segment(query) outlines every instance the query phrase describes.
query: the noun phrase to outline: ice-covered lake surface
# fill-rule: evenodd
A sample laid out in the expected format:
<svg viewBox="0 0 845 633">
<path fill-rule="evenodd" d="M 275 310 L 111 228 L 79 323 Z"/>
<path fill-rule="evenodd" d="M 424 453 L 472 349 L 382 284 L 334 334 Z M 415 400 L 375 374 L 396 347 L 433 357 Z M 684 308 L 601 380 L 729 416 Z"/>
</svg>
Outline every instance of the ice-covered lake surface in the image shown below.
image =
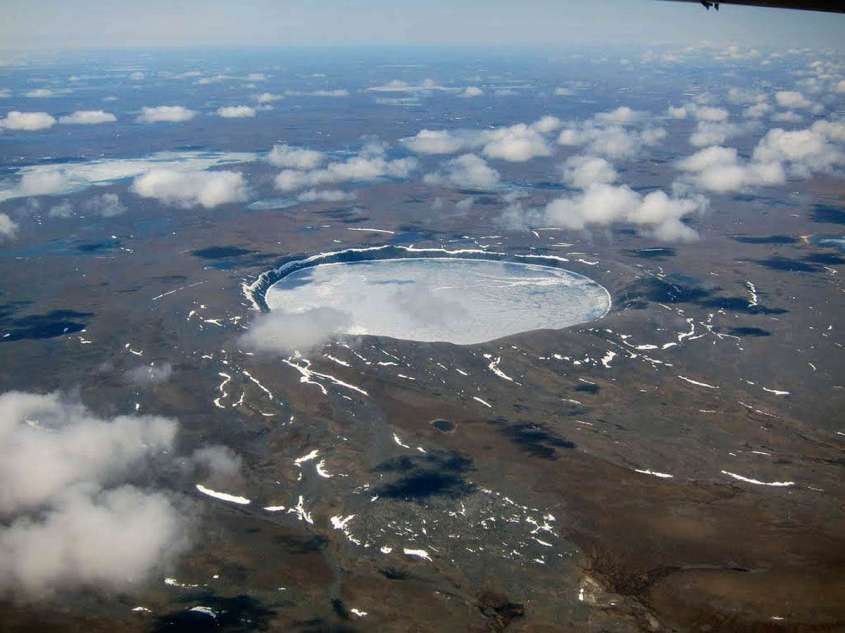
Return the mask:
<svg viewBox="0 0 845 633">
<path fill-rule="evenodd" d="M 348 315 L 350 325 L 345 333 L 385 336 L 407 340 L 475 344 L 535 329 L 558 329 L 599 319 L 607 313 L 611 305 L 610 295 L 604 287 L 583 275 L 549 266 L 502 261 L 450 258 L 406 258 L 323 264 L 295 271 L 272 285 L 265 294 L 269 309 L 294 313 L 322 307 L 335 309 Z"/>
</svg>

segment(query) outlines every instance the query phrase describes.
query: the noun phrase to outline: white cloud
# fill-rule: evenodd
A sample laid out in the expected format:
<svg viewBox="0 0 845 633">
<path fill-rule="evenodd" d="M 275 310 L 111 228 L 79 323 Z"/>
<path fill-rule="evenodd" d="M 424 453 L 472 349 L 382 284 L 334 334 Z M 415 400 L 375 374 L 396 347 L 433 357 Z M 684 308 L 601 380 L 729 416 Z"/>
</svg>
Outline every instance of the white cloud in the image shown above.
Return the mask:
<svg viewBox="0 0 845 633">
<path fill-rule="evenodd" d="M 400 80 L 392 80 L 382 85 L 367 88 L 367 92 L 388 93 L 412 93 L 436 91 L 455 91 L 461 89 L 448 88 L 438 84 L 433 79 L 426 79 L 419 84 L 413 84 Z"/>
<path fill-rule="evenodd" d="M 427 184 L 454 187 L 463 189 L 484 190 L 493 189 L 499 184 L 500 176 L 499 172 L 489 166 L 484 159 L 473 154 L 467 154 L 448 161 L 437 172 L 425 175 L 424 180 Z"/>
<path fill-rule="evenodd" d="M 59 117 L 59 123 L 64 124 L 75 124 L 90 125 L 114 122 L 117 120 L 114 114 L 106 112 L 102 110 L 90 110 L 86 111 L 76 111 L 69 115 Z"/>
<path fill-rule="evenodd" d="M 845 123 L 824 121 L 818 121 L 807 129 L 787 131 L 777 128 L 770 130 L 758 144 L 753 153 L 753 159 L 758 162 L 766 162 L 779 161 L 787 164 L 790 171 L 795 177 L 806 177 L 815 172 L 829 172 L 836 166 L 845 164 L 845 154 L 833 143 L 845 141 Z"/>
<path fill-rule="evenodd" d="M 803 116 L 793 111 L 783 111 L 775 113 L 771 116 L 771 120 L 776 122 L 789 123 L 799 123 L 803 122 Z"/>
<path fill-rule="evenodd" d="M 834 91 L 838 93 L 845 93 L 845 79 L 838 81 L 834 87 Z"/>
<path fill-rule="evenodd" d="M 557 117 L 549 115 L 545 115 L 531 125 L 531 127 L 542 134 L 548 134 L 557 130 L 562 126 L 562 121 Z"/>
<path fill-rule="evenodd" d="M 121 416 L 103 420 L 79 404 L 63 400 L 58 394 L 33 394 L 10 391 L 0 396 L 0 512 L 5 518 L 0 530 L 0 591 L 39 599 L 57 590 L 95 587 L 108 590 L 122 590 L 146 578 L 184 548 L 186 532 L 182 514 L 164 494 L 144 491 L 124 483 L 172 448 L 177 427 L 175 421 L 155 416 Z"/>
<path fill-rule="evenodd" d="M 434 130 L 422 129 L 414 136 L 400 140 L 407 148 L 416 153 L 423 154 L 447 154 L 456 153 L 467 147 L 469 143 L 467 138 L 459 136 L 455 133 L 444 130 Z"/>
<path fill-rule="evenodd" d="M 724 147 L 709 147 L 689 157 L 678 162 L 679 169 L 686 172 L 693 183 L 703 189 L 723 193 L 738 191 L 757 186 L 784 184 L 788 175 L 794 178 L 806 178 L 815 173 L 830 173 L 845 163 L 845 154 L 840 146 L 845 140 L 845 122 L 821 120 L 804 129 L 786 131 L 780 128 L 771 129 L 757 144 L 749 161 L 740 160 L 736 149 Z"/>
<path fill-rule="evenodd" d="M 14 239 L 17 233 L 18 228 L 18 224 L 12 220 L 8 214 L 4 213 L 0 213 L 0 240 L 9 239 Z"/>
<path fill-rule="evenodd" d="M 258 72 L 253 72 L 255 73 L 250 73 L 246 76 L 246 80 L 249 81 L 258 82 L 267 80 L 266 74 Z"/>
<path fill-rule="evenodd" d="M 482 149 L 482 153 L 487 157 L 505 160 L 511 162 L 523 162 L 536 157 L 551 156 L 551 151 L 544 137 L 536 130 L 530 126 L 522 123 L 510 126 L 483 132 L 483 138 L 486 142 Z"/>
<path fill-rule="evenodd" d="M 66 219 L 73 216 L 74 209 L 68 200 L 64 200 L 58 204 L 51 207 L 48 212 L 48 217 Z"/>
<path fill-rule="evenodd" d="M 625 126 L 635 124 L 643 119 L 644 113 L 636 111 L 626 106 L 620 106 L 613 111 L 597 113 L 594 118 L 598 123 L 606 125 L 620 125 Z"/>
<path fill-rule="evenodd" d="M 235 77 L 223 74 L 219 74 L 203 77 L 199 79 L 194 83 L 198 85 L 209 85 L 219 83 L 226 81 L 235 79 Z"/>
<path fill-rule="evenodd" d="M 0 396 L 0 451 L 3 455 L 0 465 L 2 486 L 0 490 L 0 512 L 7 513 L 38 508 L 74 485 L 88 481 L 105 481 L 131 472 L 134 466 L 152 455 L 171 448 L 178 427 L 174 421 L 156 416 L 119 416 L 111 420 L 98 418 L 81 405 L 63 401 L 57 393 L 43 395 L 18 392 L 8 392 Z"/>
<path fill-rule="evenodd" d="M 697 239 L 697 232 L 682 222 L 683 218 L 706 208 L 706 199 L 699 196 L 682 198 L 671 197 L 661 190 L 654 191 L 643 196 L 626 185 L 592 184 L 582 192 L 572 196 L 559 198 L 548 203 L 544 210 L 544 220 L 551 225 L 578 230 L 593 226 L 605 226 L 618 222 L 628 222 L 642 227 L 645 232 L 658 239 L 669 241 L 691 241 Z"/>
<path fill-rule="evenodd" d="M 485 130 L 420 130 L 415 136 L 402 139 L 400 142 L 413 152 L 423 154 L 448 154 L 479 149 L 485 157 L 504 160 L 511 162 L 523 162 L 536 157 L 550 156 L 552 151 L 544 135 L 553 131 L 561 126 L 560 120 L 552 116 L 545 116 L 532 124 L 518 123 L 513 125 Z"/>
<path fill-rule="evenodd" d="M 721 108 L 710 106 L 705 106 L 703 107 L 698 107 L 694 109 L 693 114 L 697 120 L 701 121 L 716 122 L 723 122 L 727 120 L 729 116 L 728 110 Z"/>
<path fill-rule="evenodd" d="M 791 109 L 808 109 L 814 105 L 799 92 L 795 91 L 779 91 L 775 93 L 775 99 L 778 105 L 784 108 Z"/>
<path fill-rule="evenodd" d="M 417 165 L 416 158 L 405 158 L 392 160 L 385 158 L 383 146 L 369 145 L 359 154 L 344 161 L 328 163 L 324 168 L 312 170 L 285 169 L 275 179 L 275 187 L 282 191 L 289 191 L 328 184 L 354 181 L 367 182 L 386 177 L 391 178 L 407 178 Z"/>
<path fill-rule="evenodd" d="M 350 315 L 331 308 L 322 307 L 296 313 L 285 313 L 275 310 L 257 317 L 241 340 L 246 347 L 258 351 L 288 354 L 297 352 L 305 353 L 312 349 L 320 347 L 330 340 L 340 335 L 350 324 Z"/>
<path fill-rule="evenodd" d="M 728 90 L 728 100 L 734 104 L 747 105 L 766 102 L 768 98 L 766 94 L 748 89 L 733 87 Z"/>
<path fill-rule="evenodd" d="M 267 105 L 272 103 L 276 101 L 284 99 L 284 96 L 282 95 L 266 92 L 254 96 L 255 101 L 262 105 Z"/>
<path fill-rule="evenodd" d="M 481 88 L 474 86 L 468 86 L 464 91 L 459 94 L 460 97 L 467 98 L 482 96 L 484 92 Z"/>
<path fill-rule="evenodd" d="M 757 186 L 776 185 L 785 182 L 785 175 L 781 165 L 778 161 L 755 162 L 743 162 L 739 160 L 736 148 L 713 146 L 702 150 L 678 162 L 678 167 L 689 174 L 693 181 L 699 188 L 718 193 L 734 192 Z"/>
<path fill-rule="evenodd" d="M 334 189 L 332 190 L 308 190 L 298 195 L 297 199 L 302 202 L 335 202 L 350 201 L 356 198 L 356 194 L 349 192 L 345 192 L 341 190 Z"/>
<path fill-rule="evenodd" d="M 626 129 L 620 126 L 601 127 L 591 122 L 579 126 L 567 127 L 562 130 L 558 138 L 558 144 L 568 146 L 585 146 L 590 154 L 617 159 L 630 159 L 637 155 L 643 147 L 655 145 L 666 136 L 664 128 L 648 128 L 642 131 Z"/>
<path fill-rule="evenodd" d="M 747 118 L 758 119 L 764 117 L 772 111 L 772 106 L 766 102 L 760 102 L 746 108 L 743 112 L 743 116 Z"/>
<path fill-rule="evenodd" d="M 36 88 L 38 89 L 33 89 L 25 93 L 25 96 L 31 98 L 47 98 L 51 97 L 56 96 L 56 92 L 50 89 L 44 88 Z"/>
<path fill-rule="evenodd" d="M 94 196 L 84 202 L 83 205 L 84 210 L 95 213 L 103 217 L 113 217 L 125 213 L 127 210 L 126 206 L 122 203 L 118 195 L 114 193 L 102 193 L 104 194 Z"/>
<path fill-rule="evenodd" d="M 274 145 L 268 156 L 268 161 L 275 166 L 295 169 L 300 170 L 308 170 L 316 168 L 325 161 L 326 157 L 324 153 L 318 151 L 300 148 L 284 144 L 279 145 Z"/>
<path fill-rule="evenodd" d="M 571 90 L 563 87 L 559 87 L 554 90 L 554 96 L 566 97 L 573 96 L 575 93 Z"/>
<path fill-rule="evenodd" d="M 183 122 L 191 120 L 196 116 L 197 112 L 181 106 L 170 106 L 164 105 L 153 107 L 143 107 L 141 115 L 138 116 L 137 121 L 143 123 L 174 122 Z"/>
<path fill-rule="evenodd" d="M 172 365 L 166 362 L 159 365 L 152 364 L 139 366 L 125 372 L 124 376 L 129 383 L 141 386 L 155 385 L 165 383 L 171 378 L 173 371 Z"/>
<path fill-rule="evenodd" d="M 207 208 L 245 200 L 247 196 L 246 185 L 241 173 L 230 171 L 205 171 L 185 172 L 162 169 L 155 169 L 135 178 L 130 189 L 141 197 L 157 199 L 163 203 L 176 205 L 184 208 L 200 205 Z"/>
<path fill-rule="evenodd" d="M 586 188 L 595 183 L 611 183 L 616 181 L 618 177 L 616 170 L 609 162 L 602 158 L 590 156 L 574 156 L 567 159 L 563 165 L 563 179 L 568 185 L 579 188 Z"/>
<path fill-rule="evenodd" d="M 345 89 L 317 89 L 319 90 L 305 91 L 297 91 L 289 90 L 285 92 L 286 95 L 291 96 L 306 96 L 321 97 L 340 98 L 349 96 L 349 91 Z"/>
<path fill-rule="evenodd" d="M 132 72 L 129 76 L 129 79 L 133 81 L 141 81 L 145 79 L 145 73 L 140 71 L 134 71 L 136 72 Z"/>
<path fill-rule="evenodd" d="M 671 117 L 677 119 L 683 119 L 687 118 L 688 114 L 688 109 L 683 106 L 679 107 L 675 107 L 670 105 L 667 109 L 667 114 Z"/>
<path fill-rule="evenodd" d="M 647 126 L 645 113 L 633 110 L 625 105 L 611 111 L 599 113 L 590 119 L 580 122 L 571 122 L 565 125 L 557 139 L 558 144 L 566 146 L 585 146 L 588 154 L 615 159 L 630 159 L 640 153 L 644 147 L 656 145 L 666 136 L 666 131 L 662 128 Z"/>
<path fill-rule="evenodd" d="M 71 186 L 70 177 L 66 171 L 59 169 L 35 171 L 23 173 L 18 188 L 21 197 L 44 195 L 51 195 L 59 193 L 64 193 Z"/>
<path fill-rule="evenodd" d="M 20 168 L 14 173 L 20 177 L 18 184 L 11 180 L 0 179 L 0 201 L 33 195 L 64 194 L 76 192 L 91 186 L 112 184 L 121 180 L 138 176 L 152 169 L 161 169 L 181 171 L 195 171 L 255 161 L 259 156 L 253 153 L 227 153 L 203 151 L 186 151 L 182 152 L 161 152 L 139 158 L 101 159 L 71 163 L 31 165 Z"/>
<path fill-rule="evenodd" d="M 703 147 L 711 145 L 719 145 L 724 143 L 729 139 L 742 134 L 747 128 L 728 122 L 713 122 L 700 120 L 697 125 L 696 129 L 690 137 L 689 141 L 691 145 L 698 147 Z"/>
<path fill-rule="evenodd" d="M 253 107 L 242 105 L 236 106 L 219 107 L 216 112 L 219 117 L 226 118 L 250 118 L 255 117 L 257 111 Z"/>
<path fill-rule="evenodd" d="M 56 119 L 47 113 L 43 112 L 30 112 L 10 111 L 5 118 L 0 119 L 0 128 L 12 130 L 33 131 L 47 129 L 55 125 Z"/>
</svg>

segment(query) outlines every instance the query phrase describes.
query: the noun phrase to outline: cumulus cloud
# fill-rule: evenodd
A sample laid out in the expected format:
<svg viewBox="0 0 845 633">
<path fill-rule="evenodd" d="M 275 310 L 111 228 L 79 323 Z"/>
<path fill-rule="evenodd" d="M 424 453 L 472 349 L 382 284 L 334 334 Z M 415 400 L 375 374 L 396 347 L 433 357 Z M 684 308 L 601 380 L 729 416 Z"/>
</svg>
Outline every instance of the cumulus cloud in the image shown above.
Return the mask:
<svg viewBox="0 0 845 633">
<path fill-rule="evenodd" d="M 469 86 L 459 94 L 460 97 L 467 98 L 482 96 L 484 92 L 481 88 L 474 86 Z"/>
<path fill-rule="evenodd" d="M 499 184 L 500 176 L 499 172 L 489 166 L 483 158 L 473 154 L 466 154 L 446 162 L 437 172 L 425 175 L 424 180 L 427 184 L 476 190 L 487 190 L 495 188 Z"/>
<path fill-rule="evenodd" d="M 282 95 L 266 92 L 253 96 L 256 102 L 261 105 L 268 105 L 276 101 L 284 99 L 284 96 Z"/>
<path fill-rule="evenodd" d="M 563 180 L 566 184 L 578 188 L 586 188 L 595 183 L 611 183 L 616 181 L 618 177 L 616 170 L 609 162 L 602 158 L 591 156 L 573 156 L 566 160 L 563 166 Z"/>
<path fill-rule="evenodd" d="M 714 146 L 701 150 L 678 162 L 678 168 L 690 175 L 691 180 L 700 188 L 718 193 L 727 193 L 746 189 L 750 187 L 781 184 L 785 181 L 785 176 L 781 163 L 775 160 L 747 162 L 740 160 L 736 149 L 718 146 Z"/>
<path fill-rule="evenodd" d="M 99 418 L 82 405 L 62 399 L 58 394 L 35 394 L 10 392 L 0 395 L 0 516 L 4 518 L 0 532 L 0 591 L 37 598 L 57 590 L 95 587 L 120 591 L 145 578 L 180 551 L 186 543 L 182 515 L 165 494 L 142 490 L 126 483 L 165 452 L 172 449 L 177 427 L 174 421 L 156 416 L 119 416 L 112 419 Z"/>
<path fill-rule="evenodd" d="M 305 353 L 310 350 L 317 348 L 343 333 L 350 325 L 350 318 L 348 314 L 331 308 L 321 307 L 295 313 L 285 313 L 278 310 L 258 316 L 241 339 L 243 345 L 256 351 L 287 354 L 298 352 Z"/>
<path fill-rule="evenodd" d="M 670 105 L 667 109 L 667 114 L 671 117 L 677 119 L 685 119 L 688 115 L 688 111 L 686 107 L 675 107 Z"/>
<path fill-rule="evenodd" d="M 471 144 L 471 139 L 463 137 L 457 133 L 444 130 L 436 130 L 422 129 L 414 136 L 400 140 L 407 148 L 416 153 L 423 154 L 449 154 L 456 153 L 466 148 Z"/>
<path fill-rule="evenodd" d="M 51 501 L 48 509 L 37 515 L 19 516 L 0 532 L 0 588 L 15 595 L 23 594 L 29 598 L 40 598 L 59 590 L 97 587 L 109 590 L 124 590 L 146 578 L 177 555 L 184 548 L 186 541 L 182 518 L 168 497 L 160 493 L 151 493 L 127 485 L 93 494 L 71 489 Z"/>
<path fill-rule="evenodd" d="M 147 386 L 161 384 L 168 381 L 171 377 L 173 372 L 172 364 L 166 362 L 159 365 L 152 363 L 136 367 L 125 372 L 124 376 L 127 382 L 140 386 Z"/>
<path fill-rule="evenodd" d="M 66 219 L 73 216 L 73 208 L 69 201 L 65 200 L 51 207 L 48 212 L 49 217 Z"/>
<path fill-rule="evenodd" d="M 766 102 L 768 98 L 765 93 L 744 88 L 733 87 L 728 90 L 728 100 L 732 103 L 742 105 L 746 105 L 764 102 Z"/>
<path fill-rule="evenodd" d="M 693 213 L 702 211 L 706 206 L 706 200 L 700 196 L 680 198 L 671 197 L 661 190 L 654 191 L 643 196 L 626 185 L 615 185 L 600 183 L 589 185 L 584 191 L 577 194 L 556 199 L 548 203 L 543 211 L 544 221 L 552 225 L 578 230 L 593 226 L 605 226 L 618 222 L 628 222 L 639 226 L 648 234 L 658 239 L 669 241 L 691 241 L 697 239 L 697 232 L 681 220 Z"/>
<path fill-rule="evenodd" d="M 229 482 L 239 477 L 243 459 L 227 447 L 215 445 L 201 448 L 194 451 L 188 461 L 191 468 L 205 481 L 213 485 L 217 482 Z"/>
<path fill-rule="evenodd" d="M 772 111 L 772 107 L 769 103 L 762 101 L 746 108 L 743 112 L 743 117 L 754 119 L 759 119 L 764 117 Z"/>
<path fill-rule="evenodd" d="M 83 203 L 83 209 L 89 212 L 95 213 L 103 217 L 113 217 L 125 213 L 127 209 L 120 199 L 118 195 L 114 193 L 104 193 L 102 194 L 93 196 Z"/>
<path fill-rule="evenodd" d="M 788 131 L 778 128 L 770 130 L 757 145 L 753 153 L 753 161 L 765 163 L 777 161 L 785 164 L 792 176 L 804 178 L 816 172 L 829 172 L 835 167 L 845 163 L 845 156 L 840 145 L 845 139 L 845 122 L 818 121 L 806 129 Z"/>
<path fill-rule="evenodd" d="M 256 114 L 255 108 L 243 105 L 236 106 L 219 107 L 216 112 L 219 117 L 226 118 L 253 118 Z"/>
<path fill-rule="evenodd" d="M 12 220 L 8 214 L 4 213 L 0 213 L 0 241 L 14 239 L 17 233 L 18 228 L 18 224 Z"/>
<path fill-rule="evenodd" d="M 0 118 L 0 128 L 4 129 L 26 131 L 35 131 L 49 128 L 56 124 L 56 119 L 48 113 L 42 112 L 30 112 L 10 111 L 4 118 Z"/>
<path fill-rule="evenodd" d="M 558 144 L 565 146 L 584 146 L 589 154 L 612 159 L 630 159 L 640 153 L 644 147 L 656 145 L 667 135 L 663 128 L 647 126 L 645 113 L 622 106 L 611 111 L 599 113 L 587 121 L 566 123 L 557 139 Z"/>
<path fill-rule="evenodd" d="M 32 165 L 20 168 L 15 173 L 21 177 L 17 183 L 8 179 L 0 179 L 0 201 L 33 195 L 64 194 L 82 190 L 93 185 L 104 185 L 139 176 L 152 169 L 160 169 L 189 172 L 250 162 L 258 159 L 258 154 L 246 153 L 196 151 L 162 152 L 139 158 L 106 158 L 69 163 Z"/>
<path fill-rule="evenodd" d="M 324 162 L 327 157 L 321 152 L 282 144 L 280 145 L 274 145 L 268 156 L 268 161 L 275 166 L 300 170 L 307 170 L 314 169 Z"/>
<path fill-rule="evenodd" d="M 285 92 L 286 95 L 291 96 L 306 96 L 319 97 L 340 98 L 349 96 L 349 91 L 345 89 L 316 89 L 318 90 L 306 91 L 301 91 L 289 90 Z"/>
<path fill-rule="evenodd" d="M 417 165 L 415 158 L 389 159 L 385 156 L 385 148 L 376 144 L 371 144 L 363 149 L 361 153 L 343 161 L 329 163 L 323 168 L 311 170 L 285 169 L 275 179 L 275 187 L 282 191 L 290 191 L 332 183 L 353 182 L 351 181 L 368 182 L 383 178 L 407 178 Z"/>
<path fill-rule="evenodd" d="M 56 91 L 46 88 L 36 88 L 38 89 L 33 89 L 25 93 L 25 96 L 31 98 L 47 98 L 52 97 L 57 95 Z"/>
<path fill-rule="evenodd" d="M 694 109 L 692 114 L 698 121 L 717 122 L 724 122 L 729 118 L 729 114 L 726 109 L 712 106 L 699 106 Z"/>
<path fill-rule="evenodd" d="M 513 162 L 523 162 L 536 157 L 551 156 L 551 150 L 542 134 L 532 127 L 521 123 L 512 126 L 486 131 L 482 134 L 485 143 L 482 149 L 483 154 L 489 158 L 495 158 Z"/>
<path fill-rule="evenodd" d="M 409 93 L 457 90 L 455 89 L 442 86 L 432 79 L 426 79 L 417 85 L 400 80 L 392 80 L 384 84 L 367 88 L 367 92 L 386 93 Z"/>
<path fill-rule="evenodd" d="M 51 169 L 53 170 L 27 172 L 23 174 L 18 186 L 18 190 L 21 196 L 27 196 L 50 195 L 65 192 L 70 186 L 71 177 L 66 171 L 59 169 Z"/>
<path fill-rule="evenodd" d="M 175 122 L 183 122 L 191 120 L 196 116 L 197 112 L 181 106 L 175 106 L 164 105 L 152 107 L 143 107 L 141 113 L 136 120 L 142 123 Z"/>
<path fill-rule="evenodd" d="M 695 131 L 691 135 L 689 140 L 690 144 L 696 147 L 704 147 L 710 145 L 717 145 L 725 143 L 729 139 L 741 134 L 748 129 L 742 126 L 728 122 L 713 122 L 704 120 L 700 120 Z"/>
<path fill-rule="evenodd" d="M 297 199 L 302 202 L 335 202 L 350 201 L 356 199 L 356 194 L 335 189 L 331 190 L 308 190 L 298 195 Z"/>
<path fill-rule="evenodd" d="M 640 131 L 617 126 L 602 127 L 588 122 L 581 125 L 571 126 L 564 128 L 558 137 L 558 144 L 566 146 L 585 146 L 590 154 L 617 159 L 630 159 L 637 155 L 644 147 L 658 144 L 666 135 L 664 128 L 650 128 Z"/>
<path fill-rule="evenodd" d="M 808 109 L 813 107 L 813 103 L 804 97 L 803 93 L 796 91 L 779 91 L 775 93 L 775 99 L 778 105 L 781 107 L 789 109 Z"/>
<path fill-rule="evenodd" d="M 611 111 L 598 113 L 594 118 L 598 123 L 606 125 L 632 125 L 642 120 L 644 116 L 644 113 L 636 111 L 626 106 L 621 106 Z"/>
<path fill-rule="evenodd" d="M 402 139 L 401 143 L 413 152 L 423 154 L 448 154 L 476 150 L 481 152 L 485 157 L 513 162 L 522 162 L 538 157 L 550 156 L 552 151 L 544 135 L 559 128 L 561 124 L 557 117 L 546 116 L 532 124 L 520 123 L 513 125 L 484 130 L 420 130 L 415 136 Z"/>
<path fill-rule="evenodd" d="M 76 111 L 69 115 L 59 117 L 59 123 L 64 124 L 93 125 L 114 122 L 117 120 L 114 114 L 106 112 L 102 110 L 88 110 L 84 111 Z"/>
<path fill-rule="evenodd" d="M 141 197 L 157 199 L 162 202 L 186 208 L 199 205 L 209 209 L 224 204 L 242 201 L 247 198 L 247 188 L 242 174 L 232 171 L 196 171 L 192 172 L 161 169 L 154 169 L 135 178 L 130 189 Z"/>
<path fill-rule="evenodd" d="M 545 115 L 535 122 L 531 127 L 542 134 L 548 134 L 557 130 L 562 126 L 562 121 L 557 117 L 549 115 Z"/>
<path fill-rule="evenodd" d="M 778 112 L 772 115 L 771 118 L 772 121 L 786 123 L 793 123 L 797 124 L 803 122 L 803 116 L 793 111 L 785 111 L 783 112 Z"/>
</svg>

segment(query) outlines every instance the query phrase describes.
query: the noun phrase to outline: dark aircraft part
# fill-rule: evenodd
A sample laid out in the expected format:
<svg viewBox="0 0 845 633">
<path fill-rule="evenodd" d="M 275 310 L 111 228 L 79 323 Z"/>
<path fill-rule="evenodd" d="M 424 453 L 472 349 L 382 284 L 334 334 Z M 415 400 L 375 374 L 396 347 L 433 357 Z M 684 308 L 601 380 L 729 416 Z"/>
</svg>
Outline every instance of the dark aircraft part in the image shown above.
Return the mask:
<svg viewBox="0 0 845 633">
<path fill-rule="evenodd" d="M 773 0 L 669 0 L 680 2 L 691 2 L 702 5 L 707 9 L 713 8 L 718 12 L 720 5 L 741 5 L 761 7 L 814 11 L 841 13 L 845 13 L 845 3 L 840 0 L 787 0 L 783 1 Z"/>
</svg>

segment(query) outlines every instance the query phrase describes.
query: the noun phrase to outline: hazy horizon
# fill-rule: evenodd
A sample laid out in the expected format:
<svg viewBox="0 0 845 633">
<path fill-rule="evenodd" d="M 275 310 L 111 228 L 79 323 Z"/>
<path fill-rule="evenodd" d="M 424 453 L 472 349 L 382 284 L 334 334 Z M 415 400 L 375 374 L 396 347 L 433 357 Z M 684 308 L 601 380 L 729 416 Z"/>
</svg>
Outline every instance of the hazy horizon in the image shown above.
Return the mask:
<svg viewBox="0 0 845 633">
<path fill-rule="evenodd" d="M 564 48 L 574 45 L 672 45 L 733 42 L 747 46 L 831 47 L 841 49 L 845 16 L 813 12 L 722 6 L 720 11 L 706 11 L 700 4 L 649 0 L 612 0 L 600 3 L 533 1 L 518 6 L 503 2 L 439 1 L 422 4 L 328 0 L 320 3 L 260 1 L 238 6 L 216 0 L 173 3 L 153 0 L 142 5 L 86 0 L 70 3 L 49 0 L 36 4 L 19 0 L 7 1 L 0 33 L 3 50 L 38 50 L 129 48 L 336 46 L 503 46 Z"/>
</svg>

